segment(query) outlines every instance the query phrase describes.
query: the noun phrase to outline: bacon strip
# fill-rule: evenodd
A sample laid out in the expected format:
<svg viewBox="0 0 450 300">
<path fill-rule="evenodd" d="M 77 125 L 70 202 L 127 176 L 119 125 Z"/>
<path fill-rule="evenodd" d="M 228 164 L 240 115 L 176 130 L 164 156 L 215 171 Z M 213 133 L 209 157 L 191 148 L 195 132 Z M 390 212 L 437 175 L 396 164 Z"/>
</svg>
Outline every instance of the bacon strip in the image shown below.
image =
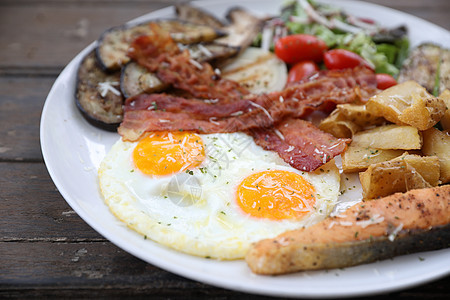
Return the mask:
<svg viewBox="0 0 450 300">
<path fill-rule="evenodd" d="M 323 72 L 316 81 L 299 82 L 280 92 L 258 95 L 250 95 L 238 100 L 233 101 L 190 99 L 163 94 L 140 95 L 127 99 L 124 109 L 124 119 L 119 128 L 119 132 L 125 140 L 134 140 L 139 138 L 144 132 L 162 130 L 193 130 L 203 133 L 244 131 L 262 128 L 270 128 L 288 118 L 303 118 L 313 111 L 320 110 L 327 110 L 340 103 L 362 102 L 359 91 L 363 90 L 369 93 L 377 88 L 374 74 L 366 69 L 362 68 L 352 70 Z M 163 125 L 159 120 L 165 120 Z"/>
<path fill-rule="evenodd" d="M 125 112 L 131 111 L 148 110 L 157 110 L 175 113 L 187 113 L 191 118 L 198 119 L 208 119 L 212 117 L 219 118 L 224 118 L 236 115 L 240 115 L 252 108 L 250 100 L 244 99 L 240 101 L 228 102 L 206 99 L 207 100 L 195 99 L 189 99 L 163 93 L 161 94 L 141 94 L 127 99 L 124 108 Z"/>
<path fill-rule="evenodd" d="M 211 99 L 220 99 L 224 101 L 228 101 L 242 98 L 244 95 L 248 95 L 249 91 L 236 82 L 222 78 L 215 73 L 211 65 L 205 62 L 200 63 L 191 58 L 188 50 L 180 51 L 177 45 L 168 33 L 163 30 L 156 23 L 151 23 L 152 36 L 142 36 L 136 39 L 131 45 L 128 55 L 139 64 L 145 67 L 151 72 L 155 73 L 160 80 L 176 88 L 189 92 L 194 98 Z"/>
<path fill-rule="evenodd" d="M 265 149 L 277 152 L 284 161 L 288 163 L 293 167 L 300 170 L 309 172 L 316 169 L 344 151 L 351 139 L 339 139 L 329 134 L 322 131 L 309 122 L 301 119 L 291 119 L 278 125 L 272 129 L 262 129 L 250 131 L 249 134 L 252 135 L 256 143 Z"/>
<path fill-rule="evenodd" d="M 139 37 L 132 46 L 130 56 L 140 64 L 157 74 L 160 79 L 187 94 L 187 98 L 164 94 L 140 95 L 126 100 L 124 119 L 118 130 L 124 140 L 136 141 L 147 131 L 168 131 L 185 130 L 203 133 L 214 133 L 243 131 L 252 135 L 257 144 L 268 150 L 275 151 L 288 163 L 299 170 L 310 171 L 314 170 L 345 150 L 349 140 L 338 139 L 320 130 L 310 123 L 299 119 L 316 110 L 331 111 L 336 104 L 363 102 L 376 92 L 376 79 L 373 72 L 365 68 L 324 71 L 310 79 L 288 84 L 283 91 L 253 96 L 236 82 L 220 78 L 209 64 L 192 61 L 188 51 L 181 52 L 168 34 L 160 34 L 161 28 L 154 27 L 155 34 L 151 37 Z"/>
<path fill-rule="evenodd" d="M 274 123 L 266 115 L 258 113 L 255 109 L 245 115 L 232 117 L 220 120 L 214 117 L 207 119 L 193 119 L 189 113 L 176 113 L 164 111 L 142 110 L 130 110 L 125 113 L 125 117 L 118 129 L 118 131 L 124 140 L 131 141 L 137 141 L 145 132 L 152 131 L 177 131 L 181 130 L 192 131 L 200 133 L 219 133 L 244 131 L 259 128 L 269 128 Z"/>
</svg>

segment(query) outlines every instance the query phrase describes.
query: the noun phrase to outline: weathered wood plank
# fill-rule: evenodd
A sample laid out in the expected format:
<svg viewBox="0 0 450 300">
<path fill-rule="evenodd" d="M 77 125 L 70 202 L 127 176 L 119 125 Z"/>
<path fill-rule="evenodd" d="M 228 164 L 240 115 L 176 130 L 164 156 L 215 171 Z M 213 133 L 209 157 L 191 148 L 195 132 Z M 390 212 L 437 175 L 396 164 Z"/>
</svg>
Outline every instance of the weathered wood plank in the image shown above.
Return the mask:
<svg viewBox="0 0 450 300">
<path fill-rule="evenodd" d="M 51 180 L 43 163 L 0 163 L 0 200 L 0 241 L 46 241 L 50 243 L 58 241 L 105 241 L 105 239 L 84 222 L 70 207 L 59 193 Z M 4 257 L 0 254 L 0 260 L 4 261 Z"/>
<path fill-rule="evenodd" d="M 178 1 L 80 1 L 69 0 L 63 1 L 23 1 L 4 1 L 0 2 L 1 19 L 0 24 L 0 45 L 0 73 L 12 68 L 34 67 L 47 68 L 55 67 L 61 68 L 65 65 L 81 50 L 99 37 L 104 30 L 154 10 L 171 5 Z M 417 0 L 409 1 L 371 0 L 371 2 L 402 10 L 406 12 L 428 20 L 450 30 L 450 22 L 448 16 L 450 5 L 448 1 L 440 0 L 432 0 L 425 2 Z"/>
<path fill-rule="evenodd" d="M 40 150 L 39 135 L 39 126 L 42 108 L 48 93 L 56 77 L 0 77 L 0 161 L 10 160 L 13 161 L 21 161 L 25 160 L 42 161 L 42 155 Z"/>
<path fill-rule="evenodd" d="M 8 243 L 0 243 L 0 257 L 3 257 L 0 275 L 0 297 L 9 296 L 32 296 L 87 297 L 92 298 L 112 296 L 140 296 L 173 297 L 188 299 L 225 299 L 270 299 L 266 297 L 259 297 L 225 290 L 183 278 L 160 269 L 144 262 L 130 255 L 107 242 L 103 243 L 19 243 L 12 242 Z M 389 296 L 399 299 L 445 299 L 446 287 L 450 282 L 450 278 L 445 278 L 423 287 L 418 287 L 404 292 L 392 293 Z M 386 295 L 359 299 L 384 299 Z"/>
<path fill-rule="evenodd" d="M 5 258 L 2 262 L 0 277 L 0 296 L 17 294 L 22 296 L 26 295 L 41 296 L 68 296 L 73 297 L 101 295 L 105 296 L 134 295 L 150 295 L 180 296 L 189 294 L 191 300 L 197 295 L 201 296 L 220 295 L 239 295 L 239 293 L 214 288 L 208 285 L 186 279 L 160 269 L 144 262 L 130 255 L 107 242 L 103 243 L 15 243 L 1 243 L 0 256 Z"/>
<path fill-rule="evenodd" d="M 22 67 L 26 66 L 41 67 L 64 66 L 81 50 L 99 37 L 103 31 L 113 26 L 119 25 L 127 21 L 151 11 L 168 6 L 175 1 L 141 2 L 129 3 L 125 1 L 121 2 L 119 9 L 114 5 L 92 2 L 83 2 L 79 3 L 75 1 L 61 3 L 57 1 L 45 2 L 33 1 L 28 5 L 24 5 L 18 1 L 17 5 L 10 3 L 5 5 L 0 2 L 1 19 L 0 24 L 0 42 L 2 46 L 0 50 L 0 68 L 5 69 L 12 67 Z"/>
</svg>

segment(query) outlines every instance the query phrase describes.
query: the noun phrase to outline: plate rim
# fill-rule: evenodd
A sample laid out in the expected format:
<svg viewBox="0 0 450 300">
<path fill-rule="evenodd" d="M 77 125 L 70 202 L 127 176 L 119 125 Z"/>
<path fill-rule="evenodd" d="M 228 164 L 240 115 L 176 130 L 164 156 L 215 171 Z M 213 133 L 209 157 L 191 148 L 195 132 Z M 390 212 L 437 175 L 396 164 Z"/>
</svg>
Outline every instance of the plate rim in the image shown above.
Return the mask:
<svg viewBox="0 0 450 300">
<path fill-rule="evenodd" d="M 277 296 L 290 297 L 303 297 L 318 298 L 326 296 L 336 298 L 348 296 L 355 296 L 372 295 L 382 293 L 390 292 L 429 282 L 450 274 L 450 267 L 446 270 L 444 269 L 429 275 L 425 278 L 416 278 L 413 280 L 403 280 L 401 283 L 397 282 L 388 286 L 368 288 L 338 293 L 334 291 L 305 293 L 297 293 L 278 291 L 274 291 L 264 286 L 260 290 L 234 282 L 227 281 L 219 283 L 215 280 L 209 277 L 207 273 L 203 274 L 194 274 L 186 267 L 182 269 L 166 262 L 154 262 L 132 247 L 123 244 L 121 240 L 111 235 L 105 228 L 99 227 L 76 201 L 73 201 L 71 195 L 63 188 L 64 184 L 56 175 L 54 164 L 49 156 L 48 146 L 46 142 L 46 133 L 45 131 L 47 119 L 45 118 L 49 112 L 51 99 L 57 92 L 56 88 L 73 69 L 81 59 L 85 55 L 95 47 L 97 41 L 93 41 L 73 58 L 56 79 L 46 99 L 42 110 L 40 124 L 40 139 L 41 149 L 46 167 L 53 182 L 64 199 L 85 222 L 96 231 L 116 246 L 137 257 L 149 263 L 180 276 L 208 284 L 214 286 L 241 292 L 245 292 L 253 294 Z M 384 10 L 386 9 L 416 21 L 428 23 L 427 25 L 449 32 L 445 29 L 428 21 L 424 20 L 412 15 L 376 4 L 352 0 L 341 0 L 339 1 L 323 0 L 320 2 L 340 4 L 345 3 L 373 6 Z M 158 14 L 164 14 L 170 10 L 175 6 L 169 6 L 143 15 L 127 22 L 127 23 L 138 22 L 141 20 L 156 18 Z M 198 0 L 191 3 L 194 4 L 206 4 L 210 6 L 231 2 L 226 0 Z M 245 3 L 258 3 L 261 1 L 255 0 L 246 0 Z"/>
</svg>

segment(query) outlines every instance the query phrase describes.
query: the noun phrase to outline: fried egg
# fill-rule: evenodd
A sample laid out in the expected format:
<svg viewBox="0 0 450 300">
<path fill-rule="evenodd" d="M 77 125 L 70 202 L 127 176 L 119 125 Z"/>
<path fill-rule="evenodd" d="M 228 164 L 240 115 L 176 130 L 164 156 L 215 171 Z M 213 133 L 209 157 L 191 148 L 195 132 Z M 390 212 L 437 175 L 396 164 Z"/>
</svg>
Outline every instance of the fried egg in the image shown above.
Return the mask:
<svg viewBox="0 0 450 300">
<path fill-rule="evenodd" d="M 203 135 L 187 132 L 159 132 L 150 133 L 137 142 L 117 141 L 104 159 L 99 169 L 99 181 L 101 192 L 112 213 L 129 227 L 149 239 L 171 248 L 193 255 L 219 259 L 238 259 L 244 257 L 251 243 L 267 238 L 272 238 L 285 231 L 312 225 L 324 219 L 332 210 L 338 198 L 340 182 L 339 172 L 333 160 L 314 172 L 304 172 L 294 169 L 282 160 L 277 153 L 267 151 L 256 145 L 251 137 L 243 133 L 211 134 Z"/>
</svg>

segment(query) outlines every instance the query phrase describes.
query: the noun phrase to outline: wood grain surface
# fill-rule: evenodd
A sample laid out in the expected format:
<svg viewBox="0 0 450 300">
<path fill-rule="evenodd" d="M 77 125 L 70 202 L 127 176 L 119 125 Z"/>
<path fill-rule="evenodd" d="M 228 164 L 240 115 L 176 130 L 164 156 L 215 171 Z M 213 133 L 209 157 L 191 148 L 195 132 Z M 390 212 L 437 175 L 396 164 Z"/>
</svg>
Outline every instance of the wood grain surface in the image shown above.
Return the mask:
<svg viewBox="0 0 450 300">
<path fill-rule="evenodd" d="M 109 0 L 0 0 L 0 214 L 0 298 L 85 298 L 106 299 L 137 296 L 157 299 L 275 299 L 226 290 L 186 279 L 160 269 L 142 261 L 116 247 L 87 225 L 66 203 L 51 180 L 44 164 L 39 141 L 39 125 L 42 108 L 47 95 L 54 81 L 67 63 L 80 51 L 96 39 L 104 30 L 154 10 L 182 1 Z M 450 30 L 450 0 L 374 0 L 368 1 L 400 10 L 427 20 Z M 389 297 L 399 299 L 450 299 L 450 276 L 418 286 L 386 295 L 376 295 L 365 299 L 383 299 Z"/>
</svg>

